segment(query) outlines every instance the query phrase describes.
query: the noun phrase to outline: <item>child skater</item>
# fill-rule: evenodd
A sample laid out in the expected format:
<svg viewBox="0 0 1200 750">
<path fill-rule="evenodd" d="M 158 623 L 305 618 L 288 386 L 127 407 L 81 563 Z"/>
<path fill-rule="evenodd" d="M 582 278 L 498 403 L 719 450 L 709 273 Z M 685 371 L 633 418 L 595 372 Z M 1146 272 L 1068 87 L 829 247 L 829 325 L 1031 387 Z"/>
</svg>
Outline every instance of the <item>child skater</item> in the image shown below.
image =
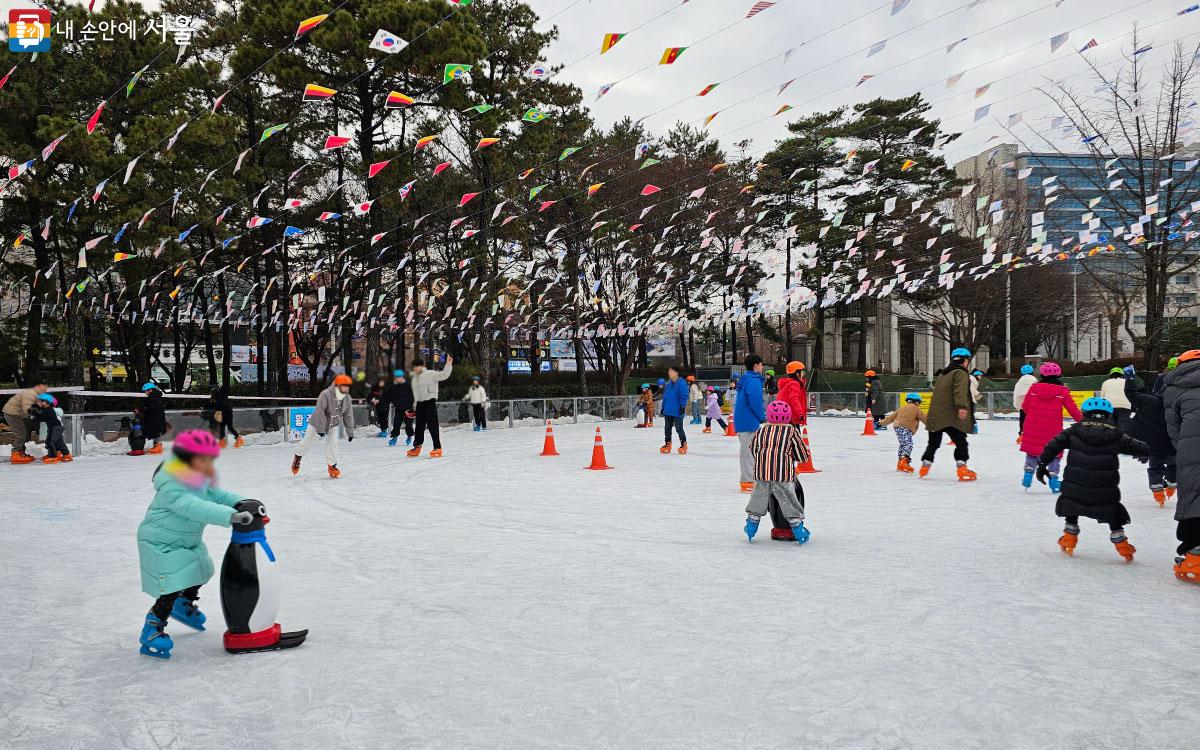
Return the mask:
<svg viewBox="0 0 1200 750">
<path fill-rule="evenodd" d="M 636 408 L 642 412 L 642 420 L 634 427 L 645 428 L 651 426 L 653 421 L 654 411 L 654 397 L 647 382 L 641 385 L 641 394 Z"/>
<path fill-rule="evenodd" d="M 64 440 L 61 419 L 61 411 L 57 407 L 58 402 L 54 396 L 48 393 L 43 393 L 38 396 L 35 402 L 34 417 L 47 426 L 47 436 L 45 442 L 47 454 L 41 461 L 45 464 L 51 464 L 61 462 L 69 462 L 73 460 Z"/>
<path fill-rule="evenodd" d="M 898 456 L 897 471 L 907 473 L 913 473 L 914 469 L 911 465 L 911 456 L 913 449 L 913 436 L 919 429 L 920 425 L 926 423 L 926 418 L 920 407 L 923 398 L 913 391 L 905 395 L 905 404 L 884 419 L 881 424 L 885 426 L 894 424 L 896 436 L 898 441 Z"/>
<path fill-rule="evenodd" d="M 146 616 L 140 639 L 142 654 L 163 659 L 169 658 L 174 643 L 164 630 L 168 615 L 194 629 L 203 630 L 206 617 L 196 605 L 200 587 L 212 577 L 215 568 L 202 539 L 205 525 L 230 526 L 234 523 L 247 524 L 253 520 L 250 512 L 233 509 L 244 497 L 218 488 L 215 483 L 214 461 L 220 452 L 218 441 L 204 430 L 188 430 L 175 437 L 171 457 L 158 467 L 153 476 L 155 495 L 138 529 L 137 538 L 143 591 L 157 599 Z"/>
<path fill-rule="evenodd" d="M 1021 443 L 1026 415 L 1022 405 L 1029 390 L 1037 381 L 1033 366 L 1029 364 L 1025 364 L 1020 368 L 1021 376 L 1015 385 L 1012 398 L 1014 408 L 1018 409 L 1019 417 L 1019 427 L 1017 443 Z"/>
<path fill-rule="evenodd" d="M 1176 449 L 1168 432 L 1163 394 L 1164 378 L 1158 378 L 1150 388 L 1139 390 L 1137 386 L 1137 377 L 1133 366 L 1124 369 L 1125 377 L 1124 395 L 1131 406 L 1132 418 L 1126 417 L 1124 429 L 1130 436 L 1147 444 L 1150 449 L 1147 471 L 1149 488 L 1155 501 L 1162 507 L 1175 493 L 1177 475 Z M 1114 410 L 1121 425 L 1119 408 L 1114 403 Z"/>
<path fill-rule="evenodd" d="M 785 401 L 775 400 L 766 407 L 767 423 L 756 431 L 748 446 L 754 459 L 754 487 L 746 510 L 747 516 L 744 531 L 751 542 L 757 532 L 761 517 L 769 512 L 769 500 L 774 497 L 791 528 L 795 541 L 803 545 L 810 537 L 810 531 L 804 527 L 804 508 L 796 493 L 795 464 L 808 460 L 808 453 L 801 438 L 800 431 L 791 424 L 791 409 Z"/>
<path fill-rule="evenodd" d="M 142 387 L 142 391 L 145 395 L 145 399 L 142 405 L 142 427 L 144 436 L 147 442 L 153 444 L 145 453 L 157 455 L 163 453 L 162 437 L 166 431 L 165 405 L 162 392 L 152 381 L 145 383 Z"/>
<path fill-rule="evenodd" d="M 348 375 L 340 374 L 335 377 L 332 385 L 320 394 L 300 445 L 296 448 L 291 468 L 293 475 L 299 474 L 302 458 L 318 438 L 326 438 L 325 451 L 328 473 L 331 479 L 338 479 L 341 474 L 338 464 L 339 452 L 338 448 L 339 432 L 345 435 L 348 443 L 354 440 L 355 424 L 352 401 L 348 393 L 353 382 Z"/>
<path fill-rule="evenodd" d="M 1038 481 L 1045 484 L 1052 463 L 1056 463 L 1063 450 L 1069 451 L 1056 513 L 1065 519 L 1064 534 L 1057 543 L 1068 556 L 1072 555 L 1078 540 L 1080 515 L 1110 525 L 1110 538 L 1118 554 L 1131 563 L 1136 549 L 1129 543 L 1123 528 L 1131 520 L 1128 512 L 1121 502 L 1119 486 L 1119 455 L 1133 455 L 1144 461 L 1149 454 L 1149 446 L 1123 433 L 1113 422 L 1113 405 L 1106 399 L 1092 397 L 1082 404 L 1083 420 L 1061 432 L 1046 444 L 1039 458 L 1036 471 Z"/>
<path fill-rule="evenodd" d="M 720 399 L 713 386 L 708 386 L 707 391 L 705 421 L 705 426 L 702 433 L 712 433 L 711 424 L 714 419 L 721 428 L 722 432 L 726 430 L 727 426 L 722 417 Z"/>
<path fill-rule="evenodd" d="M 1068 389 L 1061 381 L 1061 367 L 1055 362 L 1044 362 L 1039 369 L 1041 381 L 1031 386 L 1023 401 L 1023 409 L 1026 415 L 1025 427 L 1019 449 L 1025 453 L 1024 472 L 1021 484 L 1026 488 L 1031 487 L 1038 460 L 1048 442 L 1062 431 L 1064 407 L 1077 423 L 1082 420 L 1082 414 L 1072 398 Z M 1057 493 L 1060 487 L 1058 457 L 1047 462 L 1050 491 Z"/>
<path fill-rule="evenodd" d="M 486 409 L 488 402 L 487 393 L 480 381 L 480 377 L 477 375 L 472 377 L 472 382 L 463 400 L 469 402 L 472 410 L 473 428 L 476 432 L 487 429 L 486 416 Z"/>
</svg>

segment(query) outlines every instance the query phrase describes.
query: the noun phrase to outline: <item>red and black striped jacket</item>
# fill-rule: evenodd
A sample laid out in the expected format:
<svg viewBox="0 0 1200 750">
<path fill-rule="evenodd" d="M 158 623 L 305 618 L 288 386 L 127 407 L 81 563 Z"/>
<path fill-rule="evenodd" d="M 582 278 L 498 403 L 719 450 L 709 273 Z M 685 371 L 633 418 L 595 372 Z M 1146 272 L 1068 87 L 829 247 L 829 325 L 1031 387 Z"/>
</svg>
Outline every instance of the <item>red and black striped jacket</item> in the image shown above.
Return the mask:
<svg viewBox="0 0 1200 750">
<path fill-rule="evenodd" d="M 750 450 L 755 462 L 754 474 L 755 480 L 785 482 L 791 481 L 795 476 L 795 463 L 807 460 L 808 454 L 802 440 L 800 430 L 789 424 L 766 423 L 756 432 L 750 443 Z"/>
</svg>

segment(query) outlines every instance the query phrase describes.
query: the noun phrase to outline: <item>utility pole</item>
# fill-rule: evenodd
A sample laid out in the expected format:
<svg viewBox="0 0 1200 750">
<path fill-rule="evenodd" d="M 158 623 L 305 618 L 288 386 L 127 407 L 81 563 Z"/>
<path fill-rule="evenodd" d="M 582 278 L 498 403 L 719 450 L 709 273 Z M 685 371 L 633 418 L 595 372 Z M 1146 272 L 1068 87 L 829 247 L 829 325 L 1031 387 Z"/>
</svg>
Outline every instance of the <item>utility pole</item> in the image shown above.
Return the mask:
<svg viewBox="0 0 1200 750">
<path fill-rule="evenodd" d="M 1078 269 L 1072 274 L 1073 284 L 1073 312 L 1072 335 L 1072 354 L 1071 361 L 1075 361 L 1078 356 L 1078 291 L 1077 287 L 1078 273 Z"/>
<path fill-rule="evenodd" d="M 1005 374 L 1011 374 L 1012 353 L 1011 348 L 1011 269 L 1007 269 L 1006 275 L 1005 316 L 1005 347 L 1006 361 Z"/>
</svg>

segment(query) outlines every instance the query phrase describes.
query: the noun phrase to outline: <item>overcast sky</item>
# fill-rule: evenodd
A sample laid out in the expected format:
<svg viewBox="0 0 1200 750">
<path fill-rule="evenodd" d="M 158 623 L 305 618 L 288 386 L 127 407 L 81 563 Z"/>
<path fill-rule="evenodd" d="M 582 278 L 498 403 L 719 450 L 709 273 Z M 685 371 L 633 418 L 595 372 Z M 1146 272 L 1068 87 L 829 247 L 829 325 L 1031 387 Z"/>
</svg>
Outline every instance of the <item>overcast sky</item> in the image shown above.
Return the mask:
<svg viewBox="0 0 1200 750">
<path fill-rule="evenodd" d="M 581 86 L 599 122 L 607 123 L 626 115 L 645 117 L 651 130 L 661 133 L 680 119 L 699 125 L 708 114 L 721 111 L 707 129 L 728 145 L 745 137 L 753 140 L 752 153 L 761 154 L 786 133 L 787 117 L 878 97 L 924 93 L 948 129 L 965 133 L 946 153 L 952 163 L 1010 138 L 1000 124 L 1019 111 L 1027 124 L 1013 130 L 1032 144 L 1036 138 L 1027 125 L 1046 126 L 1053 111 L 1044 96 L 1029 89 L 1063 77 L 1091 96 L 1095 83 L 1078 51 L 1093 37 L 1101 44 L 1088 52 L 1094 61 L 1107 63 L 1130 51 L 1128 34 L 1136 21 L 1143 28 L 1141 45 L 1154 45 L 1147 57 L 1156 70 L 1168 59 L 1173 41 L 1180 38 L 1193 47 L 1200 38 L 1200 11 L 1176 18 L 1175 14 L 1196 0 L 1058 0 L 1019 0 L 912 0 L 897 15 L 891 15 L 891 0 L 783 0 L 752 18 L 744 18 L 755 0 L 531 0 L 534 9 L 560 29 L 560 39 L 552 46 L 549 63 L 568 65 L 559 75 Z M 605 32 L 631 32 L 603 56 L 597 54 Z M 665 47 L 689 47 L 672 66 L 657 65 Z M 1052 55 L 1050 37 L 1069 31 L 1069 39 Z M 975 109 L 990 103 L 989 116 L 975 123 Z M 618 82 L 606 96 L 594 101 L 601 84 Z M 695 96 L 705 85 L 722 82 L 705 97 Z M 884 49 L 868 57 L 868 47 L 887 40 Z M 966 71 L 956 85 L 947 89 L 948 77 Z M 773 118 L 783 103 L 797 108 Z M 785 66 L 783 53 L 791 47 L 797 50 Z M 792 78 L 796 80 L 779 96 L 778 86 Z M 976 88 L 992 83 L 986 93 L 976 99 Z M 949 54 L 946 46 L 965 37 Z M 862 75 L 875 76 L 855 88 Z"/>
</svg>

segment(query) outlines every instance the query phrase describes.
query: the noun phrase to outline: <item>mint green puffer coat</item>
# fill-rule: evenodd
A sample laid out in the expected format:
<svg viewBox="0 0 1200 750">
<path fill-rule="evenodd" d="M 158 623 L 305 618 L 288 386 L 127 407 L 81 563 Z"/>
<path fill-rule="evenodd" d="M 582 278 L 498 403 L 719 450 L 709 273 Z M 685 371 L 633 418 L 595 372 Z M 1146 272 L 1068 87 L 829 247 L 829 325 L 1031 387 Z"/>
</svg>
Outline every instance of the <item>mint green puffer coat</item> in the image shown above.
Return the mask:
<svg viewBox="0 0 1200 750">
<path fill-rule="evenodd" d="M 137 532 L 137 537 L 143 592 L 156 597 L 204 584 L 211 579 L 215 568 L 201 537 L 207 524 L 230 527 L 234 505 L 244 497 L 220 489 L 178 459 L 172 458 L 162 464 L 152 479 L 156 493 Z"/>
</svg>

